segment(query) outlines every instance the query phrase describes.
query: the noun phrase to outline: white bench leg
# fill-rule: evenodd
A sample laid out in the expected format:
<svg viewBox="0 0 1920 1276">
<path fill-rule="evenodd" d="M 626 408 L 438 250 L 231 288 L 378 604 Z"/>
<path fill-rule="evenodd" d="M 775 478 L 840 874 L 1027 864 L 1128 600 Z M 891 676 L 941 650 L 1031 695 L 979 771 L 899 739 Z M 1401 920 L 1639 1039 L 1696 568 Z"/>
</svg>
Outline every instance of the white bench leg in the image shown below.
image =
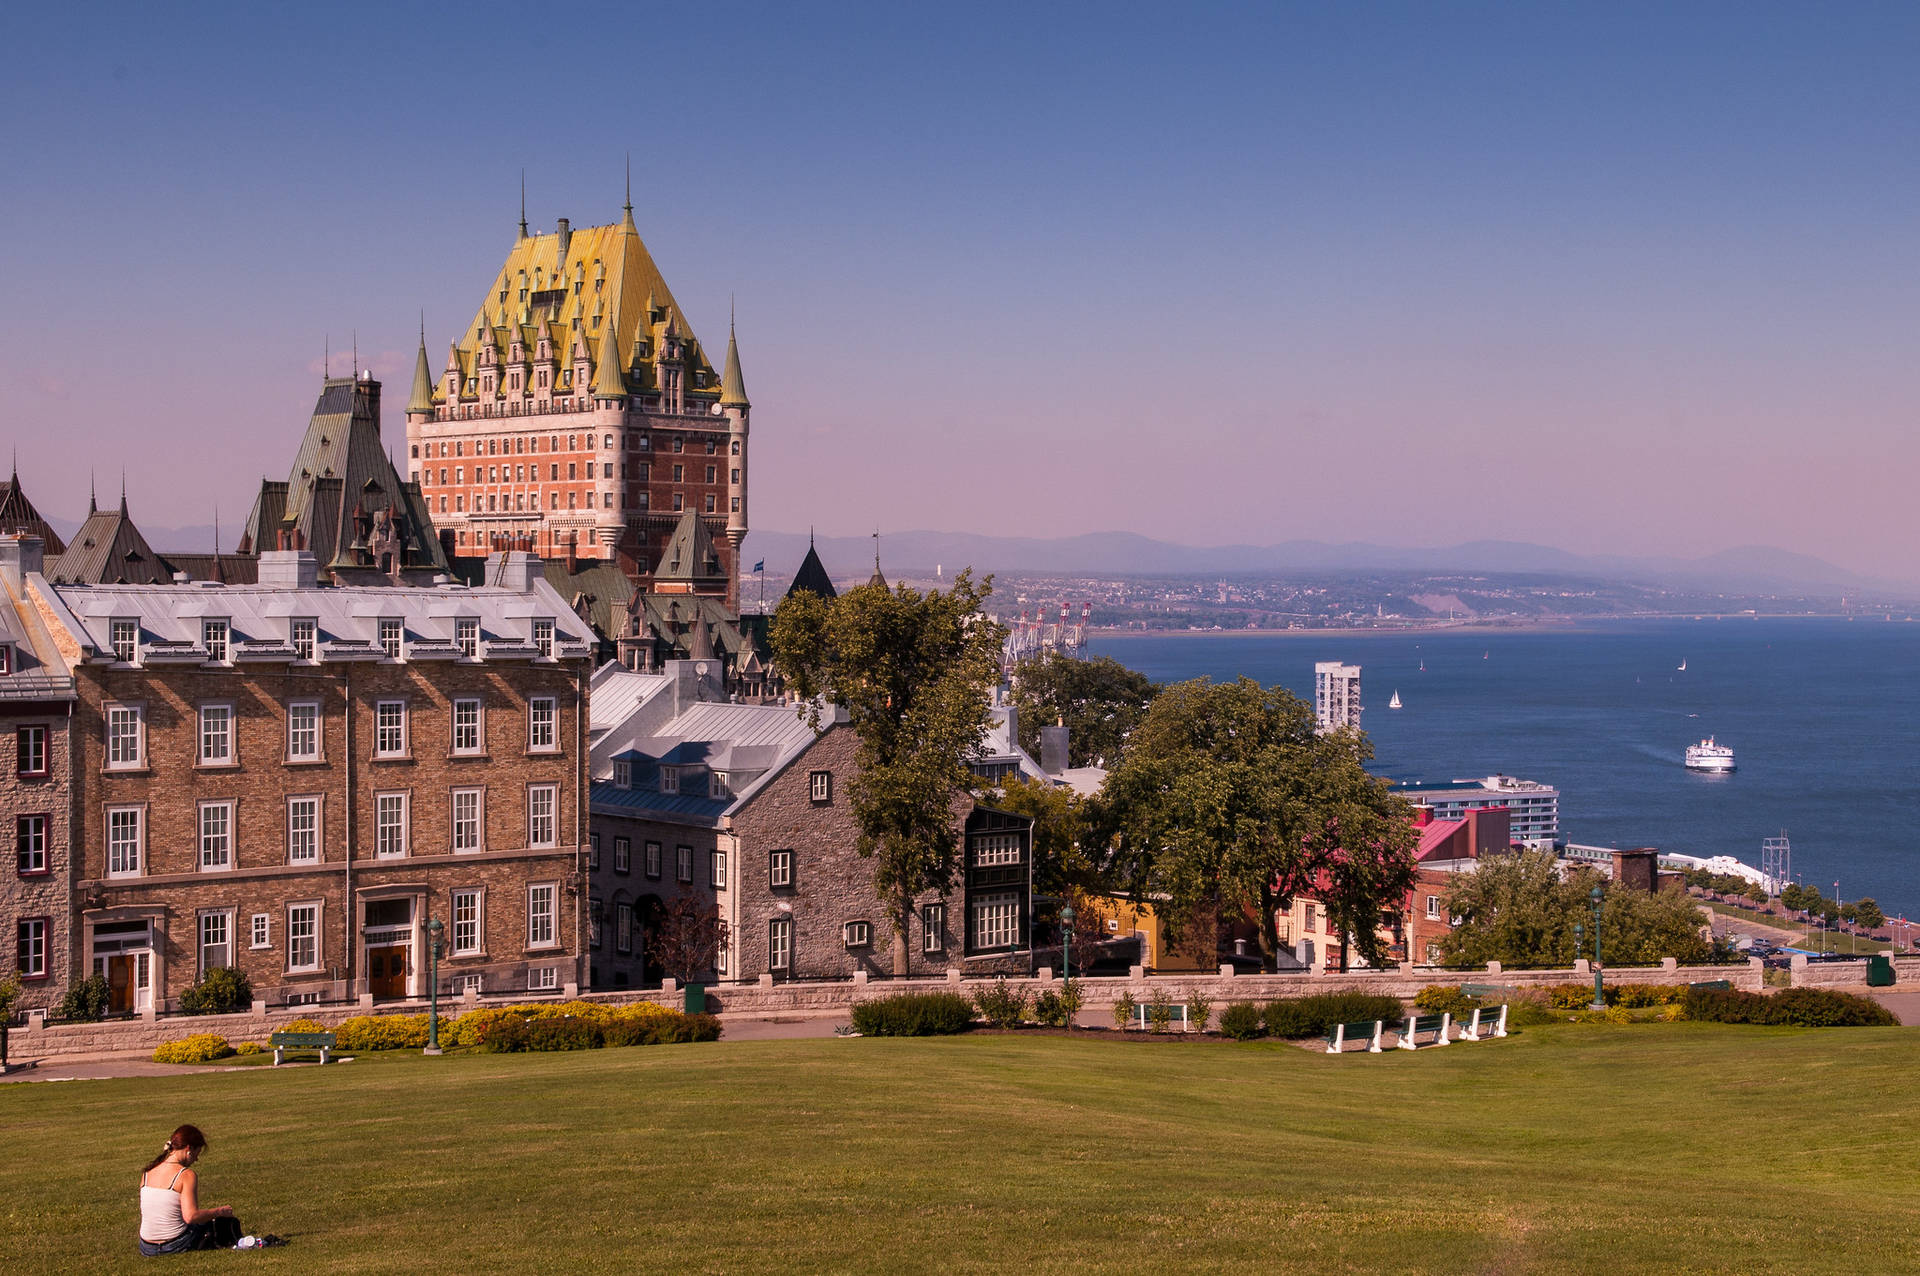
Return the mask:
<svg viewBox="0 0 1920 1276">
<path fill-rule="evenodd" d="M 1383 1021 L 1375 1020 L 1369 1047 L 1369 1053 L 1383 1053 L 1382 1039 L 1383 1035 Z"/>
<path fill-rule="evenodd" d="M 1416 1016 L 1409 1015 L 1397 1048 L 1412 1050 L 1418 1049 L 1414 1039 L 1413 1028 Z"/>
<path fill-rule="evenodd" d="M 273 1067 L 281 1066 L 283 1059 L 283 1054 L 284 1048 L 276 1046 L 274 1049 L 274 1054 Z"/>
<path fill-rule="evenodd" d="M 1437 1043 L 1442 1046 L 1449 1044 L 1451 1024 L 1451 1017 L 1450 1012 L 1443 1012 Z"/>
<path fill-rule="evenodd" d="M 1475 1008 L 1472 1014 L 1472 1019 L 1463 1036 L 1463 1040 L 1478 1040 L 1480 1035 L 1482 1008 Z"/>
<path fill-rule="evenodd" d="M 1334 1039 L 1325 1052 L 1337 1054 L 1343 1052 L 1344 1044 L 1344 1024 L 1336 1025 Z"/>
<path fill-rule="evenodd" d="M 1503 1004 L 1500 1008 L 1498 1019 L 1493 1035 L 1499 1038 L 1504 1038 L 1508 1035 L 1507 1030 L 1507 1024 L 1508 1006 Z"/>
<path fill-rule="evenodd" d="M 323 1047 L 320 1048 L 320 1062 L 324 1065 L 330 1062 L 330 1055 L 331 1047 Z"/>
</svg>

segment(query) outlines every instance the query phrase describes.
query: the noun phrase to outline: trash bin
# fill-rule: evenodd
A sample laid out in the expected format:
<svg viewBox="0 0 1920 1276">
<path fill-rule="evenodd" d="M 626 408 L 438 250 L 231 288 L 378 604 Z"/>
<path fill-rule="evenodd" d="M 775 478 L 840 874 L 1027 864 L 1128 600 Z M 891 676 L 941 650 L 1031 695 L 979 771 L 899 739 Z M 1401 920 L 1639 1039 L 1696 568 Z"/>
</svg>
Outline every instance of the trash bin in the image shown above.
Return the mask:
<svg viewBox="0 0 1920 1276">
<path fill-rule="evenodd" d="M 1868 986 L 1877 988 L 1894 986 L 1896 980 L 1894 968 L 1890 958 L 1886 953 L 1872 955 L 1869 962 L 1867 982 Z"/>
<path fill-rule="evenodd" d="M 689 1014 L 706 1014 L 707 1006 L 706 986 L 701 983 L 688 983 L 684 989 L 684 1011 Z"/>
</svg>

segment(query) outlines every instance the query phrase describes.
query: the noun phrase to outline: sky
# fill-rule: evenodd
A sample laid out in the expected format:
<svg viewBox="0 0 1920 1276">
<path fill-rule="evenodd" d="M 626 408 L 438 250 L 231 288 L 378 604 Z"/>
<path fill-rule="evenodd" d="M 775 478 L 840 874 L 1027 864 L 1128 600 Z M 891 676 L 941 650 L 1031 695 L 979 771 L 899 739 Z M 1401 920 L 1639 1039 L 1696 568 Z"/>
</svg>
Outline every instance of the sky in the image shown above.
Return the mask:
<svg viewBox="0 0 1920 1276">
<path fill-rule="evenodd" d="M 515 233 L 522 168 L 535 228 L 617 220 L 628 155 L 640 231 L 708 349 L 722 350 L 730 300 L 753 404 L 752 521 L 761 528 L 844 534 L 920 528 L 1040 536 L 1119 529 L 1188 544 L 1361 540 L 1414 547 L 1508 538 L 1589 553 L 1703 555 L 1745 544 L 1773 544 L 1884 577 L 1918 579 L 1914 344 L 1920 332 L 1920 7 L 1909 5 L 633 5 L 15 6 L 0 14 L 10 67 L 0 86 L 3 420 L 28 492 L 48 514 L 82 514 L 90 472 L 110 496 L 124 467 L 134 517 L 150 527 L 242 521 L 262 475 L 284 477 L 320 384 L 324 347 L 383 378 L 395 447 L 421 316 L 435 364 L 477 308 Z"/>
</svg>

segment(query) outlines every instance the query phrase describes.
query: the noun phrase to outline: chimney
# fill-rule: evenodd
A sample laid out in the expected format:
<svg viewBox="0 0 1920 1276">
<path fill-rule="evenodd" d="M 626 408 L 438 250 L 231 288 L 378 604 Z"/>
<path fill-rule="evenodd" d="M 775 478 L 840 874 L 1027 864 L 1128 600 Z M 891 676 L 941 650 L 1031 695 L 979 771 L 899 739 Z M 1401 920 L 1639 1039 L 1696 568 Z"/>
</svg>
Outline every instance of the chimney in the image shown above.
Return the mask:
<svg viewBox="0 0 1920 1276">
<path fill-rule="evenodd" d="M 1415 828 L 1425 828 L 1433 822 L 1433 807 L 1422 805 L 1415 805 L 1413 813 L 1413 820 Z"/>
<path fill-rule="evenodd" d="M 563 267 L 569 251 L 571 232 L 569 218 L 558 218 L 557 223 L 557 260 L 556 272 Z"/>
<path fill-rule="evenodd" d="M 1069 729 L 1062 725 L 1042 726 L 1040 733 L 1041 768 L 1049 775 L 1058 776 L 1068 768 L 1069 746 Z"/>
<path fill-rule="evenodd" d="M 281 588 L 311 589 L 318 586 L 318 562 L 315 555 L 303 549 L 280 549 L 262 553 L 258 558 L 257 581 L 260 585 Z"/>
<path fill-rule="evenodd" d="M 28 535 L 9 535 L 0 538 L 0 579 L 4 580 L 9 590 L 17 596 L 23 593 L 25 576 L 41 572 L 44 564 L 44 543 L 40 538 Z"/>
<path fill-rule="evenodd" d="M 1017 707 L 1010 700 L 1006 705 L 1006 715 L 1007 733 L 1009 744 L 1009 751 L 1017 750 L 1020 746 L 1019 715 Z"/>
<path fill-rule="evenodd" d="M 572 575 L 578 573 L 577 544 L 577 532 L 570 532 L 567 541 L 565 555 L 565 563 L 568 574 Z"/>
<path fill-rule="evenodd" d="M 485 576 L 487 584 L 521 593 L 532 593 L 536 579 L 542 576 L 542 564 L 538 556 L 530 552 L 514 551 L 500 551 L 489 556 Z"/>
</svg>

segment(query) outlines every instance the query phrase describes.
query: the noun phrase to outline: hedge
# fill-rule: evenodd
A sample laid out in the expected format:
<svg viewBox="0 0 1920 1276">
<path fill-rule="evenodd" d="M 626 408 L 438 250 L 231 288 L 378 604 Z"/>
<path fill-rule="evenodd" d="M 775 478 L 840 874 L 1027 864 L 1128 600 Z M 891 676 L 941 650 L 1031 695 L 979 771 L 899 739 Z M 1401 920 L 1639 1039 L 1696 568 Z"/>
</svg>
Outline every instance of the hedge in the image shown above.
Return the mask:
<svg viewBox="0 0 1920 1276">
<path fill-rule="evenodd" d="M 856 1003 L 852 1009 L 852 1028 L 864 1036 L 911 1036 L 950 1035 L 968 1031 L 973 1024 L 974 1010 L 967 998 L 952 992 L 899 993 Z"/>
<path fill-rule="evenodd" d="M 1268 1032 L 1277 1037 L 1299 1039 L 1322 1035 L 1337 1023 L 1382 1020 L 1390 1022 L 1404 1018 L 1406 1013 L 1402 1002 L 1395 997 L 1355 992 L 1342 992 L 1276 1000 L 1267 1004 L 1263 1017 Z"/>
<path fill-rule="evenodd" d="M 1243 1041 L 1257 1038 L 1261 1033 L 1261 1008 L 1253 1002 L 1236 1002 L 1224 1007 L 1219 1016 L 1220 1031 L 1230 1038 Z"/>
<path fill-rule="evenodd" d="M 548 1014 L 501 1018 L 490 1024 L 482 1049 L 491 1052 L 545 1052 L 718 1040 L 722 1027 L 717 1017 L 706 1014 L 687 1015 L 657 1007 L 654 1014 L 596 1017 Z"/>
<path fill-rule="evenodd" d="M 152 1057 L 154 1062 L 172 1064 L 194 1064 L 205 1063 L 235 1053 L 223 1036 L 211 1033 L 197 1033 L 176 1041 L 164 1043 L 156 1049 Z"/>
<path fill-rule="evenodd" d="M 1686 1019 L 1731 1024 L 1753 1024 L 1807 1027 L 1898 1026 L 1900 1021 L 1884 1007 L 1869 998 L 1827 989 L 1795 988 L 1769 995 L 1735 990 L 1689 989 L 1683 1004 Z"/>
<path fill-rule="evenodd" d="M 424 1014 L 361 1015 L 347 1019 L 332 1029 L 336 1039 L 336 1047 L 343 1051 L 369 1051 L 424 1047 L 428 1041 L 428 1016 Z M 439 1022 L 439 1034 L 443 1043 L 448 1040 L 454 1021 L 443 1014 Z"/>
</svg>

